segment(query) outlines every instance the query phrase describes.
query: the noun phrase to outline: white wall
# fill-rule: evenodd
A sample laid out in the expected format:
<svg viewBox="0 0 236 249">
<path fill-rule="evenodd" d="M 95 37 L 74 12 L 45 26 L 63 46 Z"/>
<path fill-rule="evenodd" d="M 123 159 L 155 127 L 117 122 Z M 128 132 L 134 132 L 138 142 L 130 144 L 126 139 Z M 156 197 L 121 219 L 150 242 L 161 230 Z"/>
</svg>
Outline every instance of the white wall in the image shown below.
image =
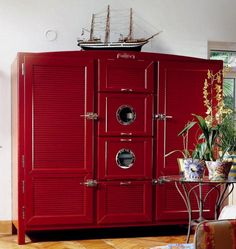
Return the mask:
<svg viewBox="0 0 236 249">
<path fill-rule="evenodd" d="M 119 9 L 132 7 L 140 20 L 139 27 L 144 29 L 148 35 L 160 30 L 164 30 L 161 34 L 144 47 L 142 51 L 151 51 L 207 58 L 207 40 L 236 42 L 236 34 L 234 26 L 235 18 L 236 1 L 230 0 L 128 0 L 9 0 L 0 0 L 0 143 L 1 147 L 0 152 L 0 220 L 11 220 L 11 119 L 10 115 L 11 109 L 10 82 L 10 66 L 15 56 L 18 51 L 47 51 L 70 50 L 79 50 L 75 41 L 80 35 L 82 27 L 88 26 L 90 19 L 92 13 L 105 9 L 108 4 L 113 8 Z M 48 41 L 45 37 L 45 32 L 52 29 L 56 31 L 59 37 L 54 41 Z"/>
</svg>

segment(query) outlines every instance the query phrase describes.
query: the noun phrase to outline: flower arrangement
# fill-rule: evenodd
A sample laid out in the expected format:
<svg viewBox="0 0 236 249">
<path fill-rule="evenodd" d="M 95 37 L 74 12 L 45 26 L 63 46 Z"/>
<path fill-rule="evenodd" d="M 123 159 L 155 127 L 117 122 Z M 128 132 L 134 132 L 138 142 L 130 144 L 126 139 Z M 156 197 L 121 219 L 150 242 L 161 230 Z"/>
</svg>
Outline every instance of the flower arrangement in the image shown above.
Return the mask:
<svg viewBox="0 0 236 249">
<path fill-rule="evenodd" d="M 167 156 L 175 152 L 181 152 L 185 158 L 191 157 L 195 159 L 208 160 L 214 160 L 217 154 L 215 153 L 217 145 L 219 145 L 221 125 L 223 118 L 230 112 L 224 108 L 223 96 L 222 83 L 222 79 L 224 75 L 225 70 L 220 70 L 214 74 L 209 69 L 207 72 L 207 77 L 204 81 L 203 88 L 203 103 L 206 108 L 206 118 L 199 115 L 193 114 L 195 120 L 191 121 L 188 121 L 183 130 L 179 132 L 178 136 L 182 136 L 183 142 L 183 150 L 174 150 L 165 155 Z M 197 124 L 201 132 L 197 139 L 197 143 L 194 150 L 192 151 L 189 150 L 188 142 L 189 130 L 196 125 Z"/>
<path fill-rule="evenodd" d="M 192 158 L 193 157 L 206 160 L 213 160 L 219 159 L 219 150 L 222 150 L 222 145 L 226 139 L 225 135 L 226 133 L 224 132 L 226 127 L 225 122 L 228 118 L 232 111 L 231 109 L 225 107 L 223 100 L 223 96 L 222 81 L 225 71 L 230 69 L 226 68 L 227 69 L 220 70 L 214 75 L 209 69 L 207 73 L 207 77 L 204 82 L 203 91 L 203 103 L 206 108 L 206 118 L 199 115 L 193 114 L 195 121 L 192 121 L 188 127 L 184 130 L 192 128 L 196 123 L 201 131 L 195 149 L 192 154 Z M 224 149 L 221 155 L 223 158 L 224 152 L 227 150 Z"/>
<path fill-rule="evenodd" d="M 192 174 L 194 179 L 195 178 L 192 172 L 192 170 L 194 174 L 198 171 L 202 171 L 202 161 L 221 161 L 229 145 L 226 142 L 227 138 L 229 140 L 225 132 L 227 127 L 226 121 L 229 122 L 229 116 L 233 111 L 225 107 L 223 100 L 223 95 L 222 82 L 225 71 L 230 69 L 227 68 L 214 73 L 208 69 L 207 77 L 204 81 L 203 88 L 203 103 L 206 108 L 206 116 L 204 117 L 200 115 L 192 114 L 195 120 L 188 121 L 184 128 L 178 135 L 179 136 L 181 135 L 183 139 L 183 150 L 175 150 L 170 152 L 165 156 L 167 156 L 177 151 L 181 151 L 184 156 L 184 159 L 188 159 L 184 163 L 184 168 L 189 168 L 190 175 Z M 196 132 L 197 138 L 196 143 L 193 150 L 191 151 L 188 150 L 189 134 L 189 130 L 196 125 L 199 127 Z M 195 160 L 198 160 L 200 164 L 197 169 L 198 162 Z M 221 151 L 221 157 L 219 151 Z"/>
</svg>

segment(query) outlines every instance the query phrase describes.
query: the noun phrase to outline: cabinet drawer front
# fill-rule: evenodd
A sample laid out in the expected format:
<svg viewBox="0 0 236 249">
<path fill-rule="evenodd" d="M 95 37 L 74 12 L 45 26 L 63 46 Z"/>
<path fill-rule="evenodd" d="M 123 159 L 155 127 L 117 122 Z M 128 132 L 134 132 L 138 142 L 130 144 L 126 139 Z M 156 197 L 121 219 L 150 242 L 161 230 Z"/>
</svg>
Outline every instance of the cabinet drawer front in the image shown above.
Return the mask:
<svg viewBox="0 0 236 249">
<path fill-rule="evenodd" d="M 99 135 L 125 136 L 129 135 L 148 136 L 152 136 L 153 118 L 153 95 L 135 94 L 111 94 L 100 93 L 99 96 L 99 119 L 98 123 L 99 127 Z"/>
<path fill-rule="evenodd" d="M 113 138 L 99 137 L 98 156 L 98 171 L 99 179 L 152 179 L 152 162 L 153 164 L 152 156 L 152 138 L 136 138 L 132 137 L 124 138 Z"/>
<path fill-rule="evenodd" d="M 152 61 L 137 60 L 131 59 L 106 59 L 102 60 L 99 60 L 99 76 L 98 80 L 99 84 L 99 91 L 119 91 L 144 92 L 153 92 L 154 78 L 154 66 Z"/>
<path fill-rule="evenodd" d="M 118 181 L 116 182 L 105 183 L 100 183 L 98 191 L 98 211 L 97 215 L 98 219 L 98 224 L 120 224 L 150 222 L 152 221 L 152 186 L 151 181 Z"/>
</svg>

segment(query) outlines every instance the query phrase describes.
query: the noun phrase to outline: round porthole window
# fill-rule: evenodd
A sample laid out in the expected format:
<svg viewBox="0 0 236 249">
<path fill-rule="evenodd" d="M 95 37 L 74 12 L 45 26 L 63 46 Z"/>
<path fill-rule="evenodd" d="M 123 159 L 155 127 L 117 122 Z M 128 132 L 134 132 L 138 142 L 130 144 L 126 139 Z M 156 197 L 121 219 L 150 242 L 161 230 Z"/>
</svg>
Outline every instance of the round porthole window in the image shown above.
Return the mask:
<svg viewBox="0 0 236 249">
<path fill-rule="evenodd" d="M 116 114 L 118 122 L 123 125 L 128 125 L 134 122 L 135 118 L 136 118 L 136 114 L 134 110 L 131 106 L 125 105 L 123 105 L 119 107 Z"/>
<path fill-rule="evenodd" d="M 128 169 L 128 168 L 132 167 L 132 164 L 133 166 L 135 160 L 135 156 L 133 152 L 129 149 L 122 149 L 119 151 L 118 152 L 116 156 L 116 162 L 118 166 L 124 169 Z"/>
</svg>

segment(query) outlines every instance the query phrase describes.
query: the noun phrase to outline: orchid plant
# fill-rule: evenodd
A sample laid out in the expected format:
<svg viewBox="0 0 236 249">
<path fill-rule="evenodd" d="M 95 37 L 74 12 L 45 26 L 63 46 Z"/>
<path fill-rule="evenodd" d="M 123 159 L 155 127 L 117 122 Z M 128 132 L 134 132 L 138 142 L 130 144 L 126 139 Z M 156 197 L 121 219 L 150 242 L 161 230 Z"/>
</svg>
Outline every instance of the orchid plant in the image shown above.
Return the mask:
<svg viewBox="0 0 236 249">
<path fill-rule="evenodd" d="M 203 101 L 204 105 L 207 109 L 205 118 L 199 115 L 193 114 L 196 121 L 192 121 L 187 128 L 188 129 L 192 128 L 195 124 L 197 124 L 201 132 L 200 136 L 198 137 L 198 141 L 192 154 L 193 157 L 206 160 L 215 160 L 219 158 L 219 151 L 225 138 L 223 130 L 224 119 L 226 119 L 232 111 L 232 110 L 224 107 L 223 96 L 222 81 L 225 71 L 230 69 L 226 68 L 227 69 L 220 70 L 214 75 L 209 69 L 207 73 L 207 77 L 204 82 L 203 91 Z M 220 156 L 223 157 L 224 153 Z"/>
<path fill-rule="evenodd" d="M 166 156 L 178 151 L 181 151 L 185 158 L 190 157 L 197 159 L 204 160 L 216 160 L 219 155 L 218 151 L 224 139 L 222 129 L 223 125 L 222 124 L 223 119 L 229 115 L 233 111 L 224 107 L 223 96 L 222 81 L 225 71 L 230 69 L 226 68 L 227 69 L 220 70 L 216 73 L 211 72 L 213 71 L 208 70 L 207 77 L 204 82 L 203 89 L 203 103 L 207 110 L 206 113 L 206 118 L 199 115 L 193 114 L 194 120 L 188 123 L 184 128 L 178 135 L 183 137 L 183 150 L 176 150 L 169 152 Z M 188 149 L 188 138 L 189 130 L 197 124 L 200 132 L 200 134 L 197 139 L 197 143 L 194 150 L 190 152 Z"/>
</svg>

